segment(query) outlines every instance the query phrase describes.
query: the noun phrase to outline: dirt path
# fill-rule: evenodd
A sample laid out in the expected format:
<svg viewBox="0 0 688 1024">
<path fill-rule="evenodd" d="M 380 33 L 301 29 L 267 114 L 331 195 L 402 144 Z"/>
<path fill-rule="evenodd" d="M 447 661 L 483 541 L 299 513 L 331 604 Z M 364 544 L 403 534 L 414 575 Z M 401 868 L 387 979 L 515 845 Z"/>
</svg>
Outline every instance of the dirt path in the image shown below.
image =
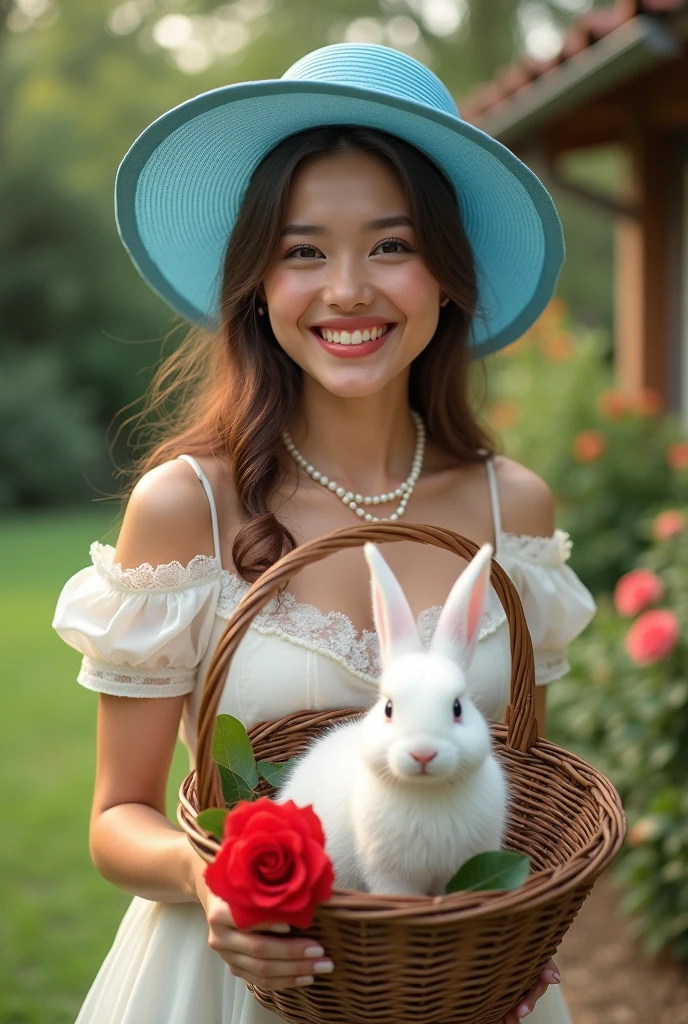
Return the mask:
<svg viewBox="0 0 688 1024">
<path fill-rule="evenodd" d="M 639 941 L 633 937 L 628 920 L 617 915 L 616 908 L 620 897 L 606 873 L 596 882 L 593 892 L 583 906 L 562 944 L 556 959 L 562 973 L 562 984 L 574 1024 L 688 1024 L 688 965 L 678 965 L 665 955 L 650 958 L 645 954 Z"/>
</svg>

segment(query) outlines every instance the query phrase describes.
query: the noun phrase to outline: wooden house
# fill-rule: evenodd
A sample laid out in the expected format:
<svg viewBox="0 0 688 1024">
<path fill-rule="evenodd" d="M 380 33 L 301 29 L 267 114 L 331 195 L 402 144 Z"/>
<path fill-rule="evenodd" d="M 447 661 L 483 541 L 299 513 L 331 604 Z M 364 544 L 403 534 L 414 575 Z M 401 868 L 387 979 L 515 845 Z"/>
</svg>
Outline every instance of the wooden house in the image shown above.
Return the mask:
<svg viewBox="0 0 688 1024">
<path fill-rule="evenodd" d="M 614 276 L 615 362 L 619 388 L 631 393 L 648 386 L 660 392 L 665 408 L 680 410 L 688 423 L 688 0 L 619 0 L 610 7 L 595 8 L 573 21 L 557 57 L 546 62 L 523 57 L 459 104 L 462 116 L 503 142 L 535 170 L 545 183 L 576 196 L 615 218 Z M 560 167 L 563 153 L 606 145 L 623 146 L 629 171 L 615 198 L 568 180 Z"/>
</svg>

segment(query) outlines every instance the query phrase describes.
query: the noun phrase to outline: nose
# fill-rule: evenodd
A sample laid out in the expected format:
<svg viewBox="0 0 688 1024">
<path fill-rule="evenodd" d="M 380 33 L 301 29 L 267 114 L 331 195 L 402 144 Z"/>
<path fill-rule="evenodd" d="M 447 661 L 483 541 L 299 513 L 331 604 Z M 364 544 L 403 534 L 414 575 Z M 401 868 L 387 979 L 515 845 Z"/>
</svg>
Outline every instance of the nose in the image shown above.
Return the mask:
<svg viewBox="0 0 688 1024">
<path fill-rule="evenodd" d="M 421 750 L 410 753 L 413 758 L 424 766 L 436 757 L 438 751 Z"/>
<path fill-rule="evenodd" d="M 331 260 L 328 269 L 327 277 L 323 288 L 322 299 L 327 306 L 339 308 L 346 311 L 362 306 L 366 307 L 371 305 L 374 299 L 374 291 L 367 278 L 365 267 L 360 265 L 354 257 L 349 256 Z"/>
</svg>

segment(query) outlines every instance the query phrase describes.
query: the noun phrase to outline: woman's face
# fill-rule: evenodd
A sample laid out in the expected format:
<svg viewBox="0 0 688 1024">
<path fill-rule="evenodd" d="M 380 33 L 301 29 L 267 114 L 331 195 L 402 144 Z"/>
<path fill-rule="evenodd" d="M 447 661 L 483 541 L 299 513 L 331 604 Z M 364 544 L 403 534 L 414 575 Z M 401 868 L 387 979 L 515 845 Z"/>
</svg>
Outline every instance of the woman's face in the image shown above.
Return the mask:
<svg viewBox="0 0 688 1024">
<path fill-rule="evenodd" d="M 352 152 L 313 158 L 300 167 L 292 181 L 278 250 L 263 282 L 270 323 L 280 345 L 304 371 L 332 393 L 344 398 L 376 393 L 407 368 L 433 337 L 439 319 L 440 286 L 420 257 L 405 191 L 387 161 L 366 153 Z"/>
</svg>

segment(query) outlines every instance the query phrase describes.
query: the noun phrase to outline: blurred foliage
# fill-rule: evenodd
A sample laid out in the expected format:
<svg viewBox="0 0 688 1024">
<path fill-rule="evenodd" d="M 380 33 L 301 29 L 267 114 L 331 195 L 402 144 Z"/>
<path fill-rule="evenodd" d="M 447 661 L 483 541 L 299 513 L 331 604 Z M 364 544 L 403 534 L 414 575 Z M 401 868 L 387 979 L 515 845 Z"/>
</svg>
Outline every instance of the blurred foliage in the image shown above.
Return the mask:
<svg viewBox="0 0 688 1024">
<path fill-rule="evenodd" d="M 502 437 L 506 454 L 534 470 L 547 481 L 554 493 L 561 527 L 571 533 L 574 545 L 570 564 L 595 594 L 611 590 L 619 577 L 633 566 L 644 545 L 642 519 L 667 504 L 688 504 L 688 478 L 671 466 L 671 445 L 681 442 L 683 428 L 677 417 L 659 414 L 659 395 L 648 389 L 629 397 L 613 390 L 608 338 L 604 331 L 573 327 L 564 302 L 554 299 L 528 334 L 491 360 L 489 422 Z"/>
<path fill-rule="evenodd" d="M 343 39 L 376 41 L 404 49 L 430 64 L 458 98 L 524 49 L 524 17 L 534 6 L 515 0 L 241 0 L 222 4 L 204 0 L 7 0 L 0 4 L 0 184 L 0 374 L 14 399 L 7 413 L 22 444 L 11 444 L 6 430 L 0 460 L 0 507 L 73 501 L 115 490 L 112 462 L 127 463 L 126 434 L 106 433 L 117 412 L 140 398 L 160 357 L 162 338 L 183 323 L 139 278 L 118 238 L 113 215 L 113 183 L 119 161 L 138 134 L 161 113 L 199 92 L 236 81 L 276 77 L 307 50 Z M 581 317 L 589 323 L 607 323 L 611 280 L 607 260 L 610 225 L 572 215 L 565 230 L 573 232 L 562 293 L 575 303 L 588 295 Z M 570 0 L 543 0 L 539 7 L 556 26 L 567 23 L 578 6 Z M 36 373 L 37 379 L 18 390 L 12 382 Z M 41 425 L 29 425 L 39 406 Z"/>
<path fill-rule="evenodd" d="M 676 536 L 651 542 L 638 563 L 658 574 L 665 592 L 659 606 L 673 612 L 680 624 L 680 641 L 670 655 L 650 665 L 636 665 L 624 648 L 630 622 L 617 614 L 609 595 L 602 599 L 594 622 L 570 648 L 571 674 L 548 691 L 549 735 L 554 741 L 596 765 L 618 788 L 628 817 L 630 833 L 613 869 L 615 879 L 626 891 L 620 905 L 623 913 L 633 916 L 632 928 L 650 954 L 667 947 L 679 958 L 688 959 L 688 695 L 688 533 L 684 527 Z M 636 532 L 649 535 L 651 519 L 640 515 Z"/>
</svg>

